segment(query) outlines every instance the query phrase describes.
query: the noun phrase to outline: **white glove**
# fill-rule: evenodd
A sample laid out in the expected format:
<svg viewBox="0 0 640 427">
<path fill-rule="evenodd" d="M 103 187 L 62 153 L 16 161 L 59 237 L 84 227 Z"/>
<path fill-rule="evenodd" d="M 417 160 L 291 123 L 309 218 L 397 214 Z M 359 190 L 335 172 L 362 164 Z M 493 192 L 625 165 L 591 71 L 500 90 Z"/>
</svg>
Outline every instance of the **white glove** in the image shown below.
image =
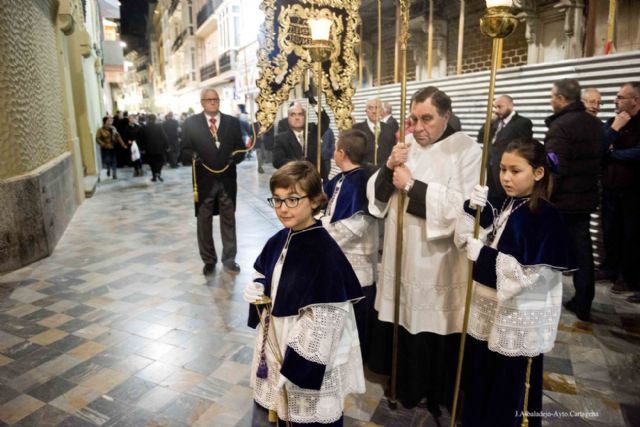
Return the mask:
<svg viewBox="0 0 640 427">
<path fill-rule="evenodd" d="M 283 375 L 280 372 L 280 376 L 276 387 L 276 390 L 280 390 L 281 389 L 289 382 L 287 378 Z"/>
<path fill-rule="evenodd" d="M 484 208 L 487 202 L 488 193 L 489 189 L 488 186 L 482 186 L 478 184 L 475 185 L 471 194 L 469 198 L 471 207 L 476 209 L 479 208 L 481 209 Z"/>
<path fill-rule="evenodd" d="M 478 258 L 481 250 L 485 244 L 481 240 L 472 238 L 468 238 L 466 247 L 467 253 L 467 258 L 470 260 L 475 262 Z"/>
<path fill-rule="evenodd" d="M 253 303 L 264 296 L 264 287 L 261 283 L 253 282 L 247 285 L 244 290 L 243 295 L 243 299 L 248 303 Z"/>
</svg>

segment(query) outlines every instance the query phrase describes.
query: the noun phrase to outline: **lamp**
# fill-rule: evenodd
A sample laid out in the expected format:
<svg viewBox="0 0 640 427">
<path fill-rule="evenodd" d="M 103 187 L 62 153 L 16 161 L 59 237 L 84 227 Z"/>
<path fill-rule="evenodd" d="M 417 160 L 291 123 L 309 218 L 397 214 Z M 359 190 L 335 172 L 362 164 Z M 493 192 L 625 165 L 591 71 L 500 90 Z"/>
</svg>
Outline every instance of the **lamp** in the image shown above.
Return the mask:
<svg viewBox="0 0 640 427">
<path fill-rule="evenodd" d="M 480 21 L 480 31 L 486 36 L 492 38 L 492 51 L 488 98 L 484 128 L 482 158 L 479 184 L 485 186 L 486 176 L 486 167 L 488 155 L 489 138 L 496 76 L 496 72 L 501 62 L 503 39 L 512 34 L 516 27 L 518 22 L 512 12 L 513 0 L 486 0 L 487 11 Z M 473 281 L 472 273 L 474 264 L 470 261 L 466 293 L 465 308 L 461 336 L 456 379 L 450 423 L 451 427 L 455 427 L 457 405 L 462 371 L 466 336 L 468 327 Z M 474 239 L 479 237 L 480 208 L 476 212 L 474 228 Z M 527 405 L 530 367 L 526 375 L 525 396 L 523 414 L 527 413 Z M 522 416 L 522 427 L 528 426 L 528 421 L 526 415 Z M 531 363 L 531 358 L 529 358 L 529 368 Z"/>
<path fill-rule="evenodd" d="M 311 43 L 308 47 L 309 54 L 311 59 L 315 64 L 318 78 L 317 87 L 317 115 L 318 119 L 317 128 L 317 148 L 316 152 L 318 173 L 321 173 L 321 167 L 322 113 L 321 99 L 322 89 L 322 63 L 330 58 L 331 50 L 330 31 L 333 23 L 331 19 L 319 17 L 307 19 L 311 35 Z"/>
</svg>

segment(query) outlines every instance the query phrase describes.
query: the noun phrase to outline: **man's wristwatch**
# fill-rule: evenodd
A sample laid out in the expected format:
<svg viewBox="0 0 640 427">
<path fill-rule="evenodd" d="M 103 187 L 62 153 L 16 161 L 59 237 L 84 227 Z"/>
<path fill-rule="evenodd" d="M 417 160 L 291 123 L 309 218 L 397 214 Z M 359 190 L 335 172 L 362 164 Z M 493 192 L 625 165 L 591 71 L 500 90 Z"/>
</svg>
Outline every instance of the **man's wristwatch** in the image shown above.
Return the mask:
<svg viewBox="0 0 640 427">
<path fill-rule="evenodd" d="M 407 193 L 411 190 L 414 185 L 415 181 L 416 180 L 412 179 L 405 185 L 404 190 Z"/>
</svg>

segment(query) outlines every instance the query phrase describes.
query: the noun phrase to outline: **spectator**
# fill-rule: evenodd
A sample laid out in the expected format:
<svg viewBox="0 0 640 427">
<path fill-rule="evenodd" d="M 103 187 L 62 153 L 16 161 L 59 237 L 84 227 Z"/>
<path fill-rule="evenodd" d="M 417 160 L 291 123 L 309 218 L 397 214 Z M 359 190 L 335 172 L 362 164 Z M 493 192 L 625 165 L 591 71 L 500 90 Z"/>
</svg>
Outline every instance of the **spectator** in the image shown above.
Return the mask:
<svg viewBox="0 0 640 427">
<path fill-rule="evenodd" d="M 116 144 L 120 146 L 124 149 L 128 148 L 123 141 L 119 133 L 113 125 L 113 118 L 106 116 L 103 119 L 103 125 L 96 133 L 96 142 L 101 148 L 102 159 L 107 168 L 107 176 L 112 175 L 112 179 L 117 179 L 117 157 L 115 149 Z"/>
<path fill-rule="evenodd" d="M 380 121 L 380 119 L 384 113 L 382 109 L 382 104 L 379 98 L 372 98 L 367 101 L 366 108 L 366 114 L 367 118 L 365 121 L 355 124 L 352 128 L 364 132 L 367 137 L 367 152 L 364 161 L 376 166 L 383 165 L 386 161 L 391 153 L 392 149 L 396 142 L 396 136 L 391 127 L 385 123 Z"/>
<path fill-rule="evenodd" d="M 151 181 L 155 182 L 159 181 L 162 182 L 164 181 L 161 175 L 162 167 L 165 161 L 165 157 L 168 147 L 168 140 L 160 124 L 156 123 L 157 119 L 156 114 L 150 114 L 147 118 L 147 124 L 142 128 L 141 137 L 145 151 L 145 158 L 151 169 L 152 173 L 152 177 Z"/>
<path fill-rule="evenodd" d="M 545 139 L 545 149 L 554 166 L 552 170 L 553 184 L 552 201 L 561 213 L 570 233 L 574 245 L 576 262 L 578 270 L 572 275 L 575 292 L 574 297 L 565 303 L 565 308 L 575 313 L 579 320 L 590 321 L 591 306 L 594 296 L 594 278 L 592 244 L 589 230 L 590 214 L 596 209 L 598 202 L 598 180 L 602 161 L 604 132 L 601 122 L 586 111 L 581 99 L 580 83 L 574 79 L 563 79 L 554 82 L 551 94 L 551 103 L 554 113 L 545 120 L 548 130 Z"/>
<path fill-rule="evenodd" d="M 603 195 L 602 206 L 604 239 L 606 255 L 599 278 L 606 278 L 615 282 L 611 291 L 617 293 L 632 291 L 637 292 L 628 299 L 635 303 L 640 302 L 640 277 L 637 269 L 640 264 L 640 251 L 637 246 L 640 235 L 640 223 L 637 217 L 640 206 L 640 80 L 623 84 L 618 91 L 615 100 L 615 117 L 608 120 L 606 125 L 607 147 L 603 173 Z"/>
<path fill-rule="evenodd" d="M 487 177 L 486 181 L 489 188 L 489 202 L 497 207 L 501 204 L 505 197 L 505 193 L 500 181 L 500 160 L 507 145 L 512 141 L 519 138 L 532 138 L 532 124 L 531 120 L 520 115 L 515 111 L 513 99 L 508 95 L 500 95 L 495 98 L 493 105 L 493 114 L 495 118 L 491 124 L 489 136 L 490 145 L 488 154 L 489 154 L 487 166 Z M 484 132 L 484 123 L 477 134 L 477 141 L 483 144 Z"/>
</svg>

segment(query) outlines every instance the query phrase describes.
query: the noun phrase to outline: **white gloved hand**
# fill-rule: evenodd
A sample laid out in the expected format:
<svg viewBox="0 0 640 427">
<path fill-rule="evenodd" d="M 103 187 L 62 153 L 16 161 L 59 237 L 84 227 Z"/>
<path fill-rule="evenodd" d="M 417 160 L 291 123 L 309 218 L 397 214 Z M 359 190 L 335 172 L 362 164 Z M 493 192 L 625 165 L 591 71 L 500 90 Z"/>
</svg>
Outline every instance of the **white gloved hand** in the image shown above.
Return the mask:
<svg viewBox="0 0 640 427">
<path fill-rule="evenodd" d="M 253 303 L 264 296 L 264 287 L 262 284 L 255 282 L 251 282 L 244 288 L 243 299 L 248 303 Z"/>
<path fill-rule="evenodd" d="M 469 198 L 470 202 L 470 206 L 475 209 L 480 208 L 480 209 L 484 208 L 487 202 L 488 193 L 489 189 L 488 186 L 482 186 L 477 183 L 474 187 L 472 192 Z"/>
<path fill-rule="evenodd" d="M 481 240 L 472 238 L 468 238 L 466 246 L 467 254 L 468 259 L 475 262 L 478 258 L 481 250 L 485 244 Z"/>
<path fill-rule="evenodd" d="M 280 372 L 280 376 L 276 387 L 276 390 L 280 390 L 281 389 L 289 382 L 287 378 L 283 375 Z"/>
</svg>

